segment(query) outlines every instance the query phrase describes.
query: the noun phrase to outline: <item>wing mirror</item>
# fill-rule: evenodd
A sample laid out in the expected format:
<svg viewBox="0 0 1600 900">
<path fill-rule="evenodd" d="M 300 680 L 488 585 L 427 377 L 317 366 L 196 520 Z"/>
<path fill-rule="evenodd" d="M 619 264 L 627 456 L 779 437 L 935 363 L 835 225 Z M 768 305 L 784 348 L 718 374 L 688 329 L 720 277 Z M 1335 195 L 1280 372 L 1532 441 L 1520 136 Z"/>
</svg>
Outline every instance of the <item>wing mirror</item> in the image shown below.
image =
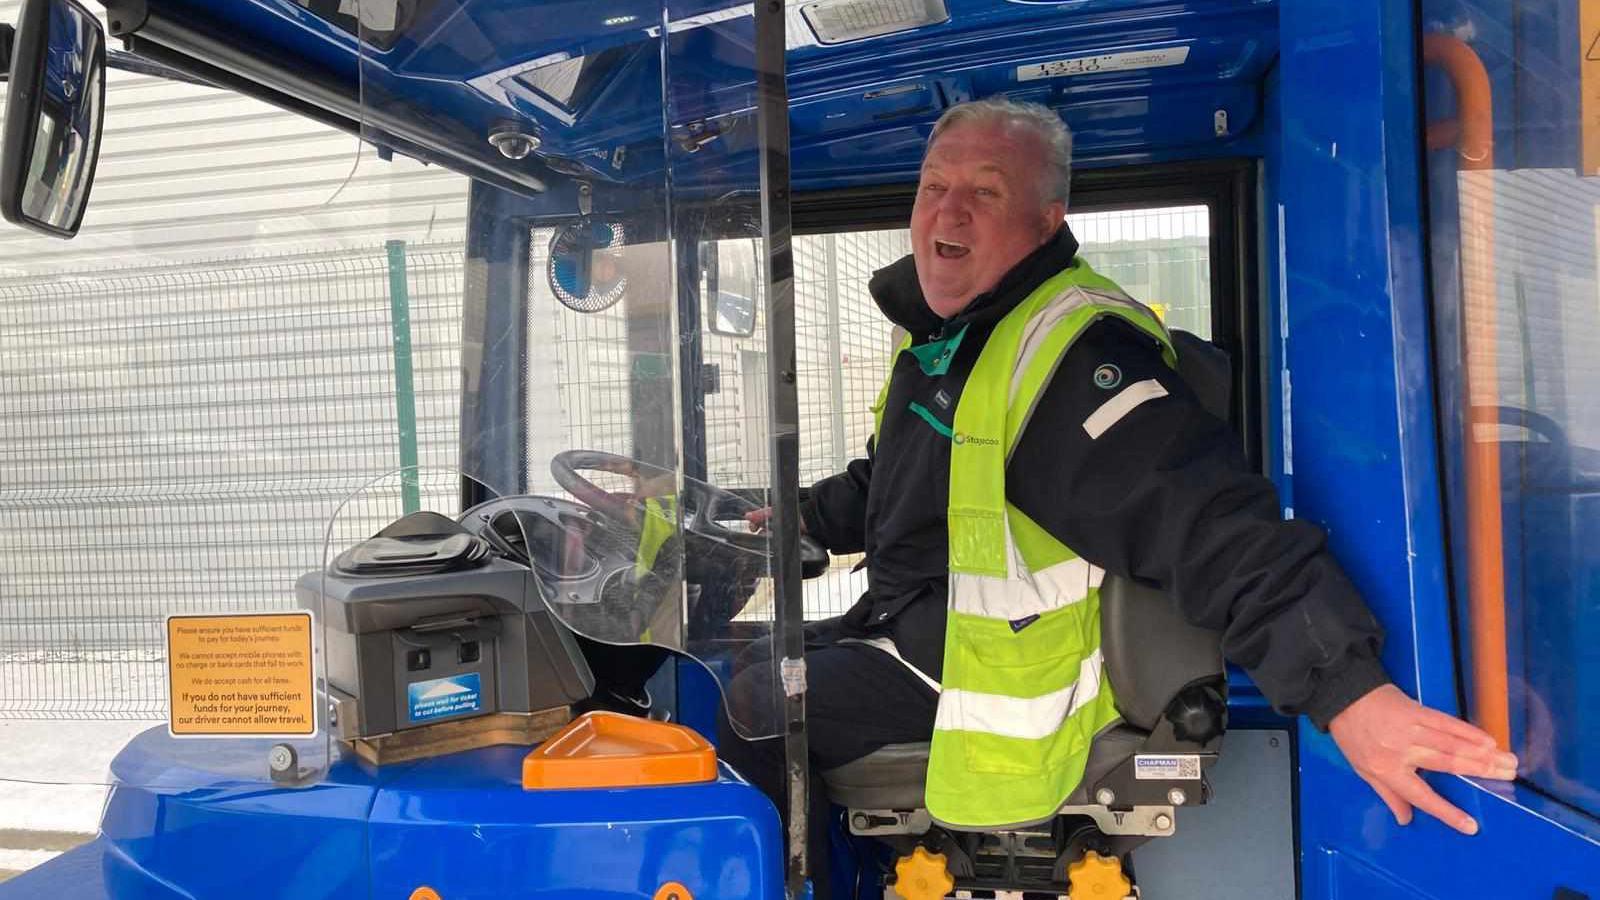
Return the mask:
<svg viewBox="0 0 1600 900">
<path fill-rule="evenodd" d="M 743 338 L 752 336 L 756 330 L 757 299 L 762 293 L 759 242 L 752 239 L 727 239 L 702 244 L 702 258 L 707 308 L 705 314 L 707 330 L 719 335 Z"/>
<path fill-rule="evenodd" d="M 0 137 L 0 215 L 11 222 L 58 237 L 71 238 L 77 233 L 85 211 L 96 166 L 102 130 L 106 53 L 104 33 L 97 19 L 73 0 L 24 0 L 18 19 L 11 60 L 4 127 Z"/>
</svg>

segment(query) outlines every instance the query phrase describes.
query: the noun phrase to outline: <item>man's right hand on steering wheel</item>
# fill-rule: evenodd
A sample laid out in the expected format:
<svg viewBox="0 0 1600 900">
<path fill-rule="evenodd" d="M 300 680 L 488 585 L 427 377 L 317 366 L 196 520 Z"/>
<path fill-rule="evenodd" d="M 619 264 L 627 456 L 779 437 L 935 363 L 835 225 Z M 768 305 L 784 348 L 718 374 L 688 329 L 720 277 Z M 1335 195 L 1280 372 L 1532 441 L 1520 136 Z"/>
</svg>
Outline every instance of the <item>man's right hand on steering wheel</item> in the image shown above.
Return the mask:
<svg viewBox="0 0 1600 900">
<path fill-rule="evenodd" d="M 764 507 L 746 513 L 744 517 L 754 533 L 765 533 L 772 513 L 771 507 Z M 800 519 L 800 530 L 802 534 L 806 534 L 807 530 L 803 519 Z"/>
</svg>

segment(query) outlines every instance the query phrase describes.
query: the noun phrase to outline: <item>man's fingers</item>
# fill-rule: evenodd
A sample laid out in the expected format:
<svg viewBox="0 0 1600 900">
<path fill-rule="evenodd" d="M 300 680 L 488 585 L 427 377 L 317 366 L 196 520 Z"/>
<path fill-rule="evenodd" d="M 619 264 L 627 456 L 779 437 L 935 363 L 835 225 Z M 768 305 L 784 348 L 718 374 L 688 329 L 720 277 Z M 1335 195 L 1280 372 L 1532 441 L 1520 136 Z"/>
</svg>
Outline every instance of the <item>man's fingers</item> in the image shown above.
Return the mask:
<svg viewBox="0 0 1600 900">
<path fill-rule="evenodd" d="M 1503 765 L 1497 760 L 1439 751 L 1425 746 L 1413 745 L 1406 751 L 1405 760 L 1408 766 L 1471 777 L 1478 777 L 1512 781 L 1516 776 L 1515 765 Z"/>
<path fill-rule="evenodd" d="M 1461 740 L 1453 734 L 1447 734 L 1425 727 L 1419 727 L 1413 730 L 1405 758 L 1407 764 L 1460 775 L 1510 780 L 1515 778 L 1518 761 L 1515 755 L 1503 752 L 1494 747 Z"/>
<path fill-rule="evenodd" d="M 1474 835 L 1478 830 L 1477 822 L 1463 811 L 1451 804 L 1438 794 L 1418 776 L 1413 773 L 1409 773 L 1399 779 L 1395 787 L 1399 796 L 1427 814 L 1431 815 L 1463 834 Z"/>
<path fill-rule="evenodd" d="M 1470 723 L 1432 708 L 1418 705 L 1421 712 L 1421 723 L 1428 727 L 1457 737 L 1474 745 L 1486 747 L 1495 747 L 1497 742 L 1491 735 Z"/>
<path fill-rule="evenodd" d="M 1409 824 L 1412 818 L 1412 807 L 1380 781 L 1373 780 L 1369 782 L 1375 791 L 1388 807 L 1398 823 L 1403 826 Z"/>
</svg>

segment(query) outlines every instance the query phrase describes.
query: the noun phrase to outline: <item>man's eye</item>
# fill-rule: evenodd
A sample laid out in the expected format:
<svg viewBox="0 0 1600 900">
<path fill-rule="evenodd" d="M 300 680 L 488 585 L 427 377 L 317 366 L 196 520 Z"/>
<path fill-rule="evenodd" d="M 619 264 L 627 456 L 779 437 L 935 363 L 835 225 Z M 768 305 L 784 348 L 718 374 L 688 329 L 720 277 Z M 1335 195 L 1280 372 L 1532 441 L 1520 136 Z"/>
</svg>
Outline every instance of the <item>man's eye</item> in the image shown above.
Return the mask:
<svg viewBox="0 0 1600 900">
<path fill-rule="evenodd" d="M 926 192 L 937 192 L 945 190 L 944 186 L 940 184 L 925 184 L 922 189 Z"/>
<path fill-rule="evenodd" d="M 997 197 L 999 192 L 991 188 L 978 188 L 975 192 L 978 196 L 985 197 Z"/>
</svg>

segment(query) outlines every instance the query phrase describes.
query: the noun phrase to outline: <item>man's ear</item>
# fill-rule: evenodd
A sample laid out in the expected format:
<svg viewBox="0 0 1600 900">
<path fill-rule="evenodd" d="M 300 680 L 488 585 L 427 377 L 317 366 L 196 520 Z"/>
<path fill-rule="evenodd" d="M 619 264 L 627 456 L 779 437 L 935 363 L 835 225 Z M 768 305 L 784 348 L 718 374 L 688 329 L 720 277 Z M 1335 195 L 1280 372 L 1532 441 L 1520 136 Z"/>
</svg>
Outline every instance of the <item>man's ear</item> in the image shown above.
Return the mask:
<svg viewBox="0 0 1600 900">
<path fill-rule="evenodd" d="M 1054 235 L 1064 222 L 1066 211 L 1066 203 L 1059 201 L 1055 201 L 1046 205 L 1042 215 L 1041 223 L 1045 241 Z"/>
</svg>

